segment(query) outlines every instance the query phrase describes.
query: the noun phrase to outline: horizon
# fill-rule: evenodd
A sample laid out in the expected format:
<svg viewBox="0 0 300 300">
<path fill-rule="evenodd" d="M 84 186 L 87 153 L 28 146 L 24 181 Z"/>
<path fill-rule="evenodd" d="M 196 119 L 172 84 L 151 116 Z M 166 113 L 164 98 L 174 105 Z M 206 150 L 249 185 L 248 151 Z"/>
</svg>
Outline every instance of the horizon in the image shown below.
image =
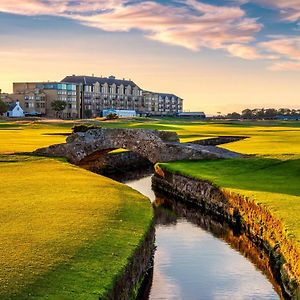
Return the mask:
<svg viewBox="0 0 300 300">
<path fill-rule="evenodd" d="M 48 2 L 37 0 L 23 2 L 19 0 L 4 0 L 0 5 L 0 34 L 1 38 L 0 59 L 1 65 L 0 88 L 4 92 L 11 92 L 13 82 L 47 81 L 59 81 L 68 75 L 81 73 L 85 75 L 106 76 L 114 75 L 118 78 L 129 78 L 143 89 L 175 94 L 184 99 L 184 110 L 203 111 L 207 114 L 238 112 L 246 108 L 300 108 L 299 96 L 300 92 L 300 39 L 299 35 L 300 5 L 294 1 L 249 0 L 201 1 L 192 0 L 174 1 L 150 1 L 90 0 L 72 1 L 68 0 Z"/>
</svg>

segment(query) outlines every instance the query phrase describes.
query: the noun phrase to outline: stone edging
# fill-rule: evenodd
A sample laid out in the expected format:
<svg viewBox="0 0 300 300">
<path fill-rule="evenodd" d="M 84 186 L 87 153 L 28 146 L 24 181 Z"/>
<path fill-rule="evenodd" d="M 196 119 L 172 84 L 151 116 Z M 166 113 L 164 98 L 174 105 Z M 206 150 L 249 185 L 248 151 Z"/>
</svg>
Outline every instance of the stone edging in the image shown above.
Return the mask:
<svg viewBox="0 0 300 300">
<path fill-rule="evenodd" d="M 270 257 L 271 267 L 274 276 L 280 284 L 287 298 L 294 299 L 300 299 L 300 251 L 286 236 L 284 228 L 280 220 L 275 217 L 264 207 L 241 195 L 235 194 L 219 188 L 210 182 L 205 180 L 198 180 L 164 170 L 156 165 L 156 173 L 153 177 L 152 182 L 154 189 L 182 201 L 196 205 L 206 212 L 213 215 L 217 218 L 242 231 L 260 248 L 266 252 Z"/>
<path fill-rule="evenodd" d="M 142 239 L 141 244 L 137 248 L 132 256 L 129 260 L 122 275 L 115 279 L 115 282 L 112 290 L 104 297 L 98 300 L 131 300 L 137 299 L 138 294 L 145 277 L 149 271 L 153 266 L 153 259 L 155 248 L 154 241 L 155 243 L 155 229 L 153 221 L 145 235 Z"/>
</svg>

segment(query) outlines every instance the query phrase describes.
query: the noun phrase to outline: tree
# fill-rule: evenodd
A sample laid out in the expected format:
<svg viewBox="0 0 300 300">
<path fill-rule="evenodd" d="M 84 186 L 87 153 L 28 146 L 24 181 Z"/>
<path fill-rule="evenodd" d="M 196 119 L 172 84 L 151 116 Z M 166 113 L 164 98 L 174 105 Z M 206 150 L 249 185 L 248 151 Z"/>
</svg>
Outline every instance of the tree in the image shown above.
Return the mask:
<svg viewBox="0 0 300 300">
<path fill-rule="evenodd" d="M 89 119 L 90 118 L 92 117 L 92 110 L 88 109 L 87 108 L 84 112 L 84 117 Z"/>
<path fill-rule="evenodd" d="M 111 120 L 118 119 L 119 118 L 117 114 L 115 113 L 110 113 L 106 116 L 106 120 Z"/>
<path fill-rule="evenodd" d="M 229 119 L 240 119 L 241 117 L 241 115 L 239 113 L 235 112 L 227 114 L 226 118 L 227 117 Z"/>
<path fill-rule="evenodd" d="M 242 117 L 245 119 L 249 119 L 253 118 L 253 114 L 251 109 L 246 109 L 242 111 Z"/>
<path fill-rule="evenodd" d="M 277 110 L 272 108 L 268 109 L 266 109 L 265 112 L 265 118 L 274 118 L 277 114 Z"/>
<path fill-rule="evenodd" d="M 0 99 L 0 115 L 1 115 L 7 112 L 8 108 L 7 104 L 5 103 Z"/>
<path fill-rule="evenodd" d="M 51 106 L 54 111 L 55 111 L 57 116 L 60 116 L 61 112 L 66 108 L 67 103 L 64 101 L 60 100 L 56 100 L 51 103 Z"/>
<path fill-rule="evenodd" d="M 257 109 L 256 114 L 255 113 L 256 118 L 261 119 L 263 119 L 265 116 L 267 109 L 266 111 L 263 107 L 262 109 Z"/>
</svg>

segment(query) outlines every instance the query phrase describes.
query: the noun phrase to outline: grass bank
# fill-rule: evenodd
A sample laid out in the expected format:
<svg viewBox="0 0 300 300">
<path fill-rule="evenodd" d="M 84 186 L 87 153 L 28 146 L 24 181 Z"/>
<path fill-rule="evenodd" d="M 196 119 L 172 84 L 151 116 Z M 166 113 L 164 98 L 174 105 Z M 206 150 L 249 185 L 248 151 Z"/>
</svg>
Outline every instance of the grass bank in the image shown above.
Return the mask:
<svg viewBox="0 0 300 300">
<path fill-rule="evenodd" d="M 300 246 L 300 133 L 299 122 L 284 123 L 274 122 L 257 122 L 253 123 L 198 124 L 182 125 L 181 133 L 182 139 L 190 140 L 189 132 L 195 139 L 198 133 L 215 136 L 220 135 L 242 135 L 249 136 L 249 139 L 233 143 L 222 145 L 222 147 L 254 156 L 246 159 L 232 159 L 213 161 L 189 161 L 158 164 L 162 169 L 196 179 L 207 180 L 219 187 L 228 195 L 240 195 L 254 202 L 253 210 L 256 204 L 263 208 L 258 213 L 262 213 L 265 209 L 283 225 L 282 249 L 287 258 L 293 251 L 292 268 L 300 284 L 300 264 L 299 260 Z M 281 225 L 275 224 L 267 224 L 271 227 L 278 228 L 278 236 L 281 236 Z M 259 223 L 262 216 L 258 215 L 250 216 Z M 296 246 L 292 252 L 290 245 Z M 183 127 L 187 132 L 182 131 Z M 286 237 L 287 242 L 283 241 Z"/>
<path fill-rule="evenodd" d="M 227 191 L 246 196 L 254 201 L 267 207 L 279 218 L 284 222 L 287 231 L 287 235 L 300 247 L 300 187 L 299 183 L 300 175 L 300 159 L 290 160 L 282 160 L 271 158 L 264 158 L 257 157 L 245 159 L 232 159 L 212 161 L 179 162 L 167 163 L 159 163 L 160 167 L 171 172 L 181 174 L 196 179 L 207 180 Z"/>
<path fill-rule="evenodd" d="M 8 123 L 0 122 L 0 176 L 1 180 L 0 223 L 0 299 L 98 299 L 106 295 L 112 288 L 115 282 L 123 273 L 136 248 L 140 245 L 152 221 L 152 212 L 151 205 L 145 197 L 126 186 L 71 165 L 62 160 L 8 154 L 15 152 L 30 151 L 42 146 L 63 142 L 66 137 L 60 134 L 70 132 L 71 124 L 67 123 L 51 124 L 25 123 L 12 122 Z"/>
</svg>

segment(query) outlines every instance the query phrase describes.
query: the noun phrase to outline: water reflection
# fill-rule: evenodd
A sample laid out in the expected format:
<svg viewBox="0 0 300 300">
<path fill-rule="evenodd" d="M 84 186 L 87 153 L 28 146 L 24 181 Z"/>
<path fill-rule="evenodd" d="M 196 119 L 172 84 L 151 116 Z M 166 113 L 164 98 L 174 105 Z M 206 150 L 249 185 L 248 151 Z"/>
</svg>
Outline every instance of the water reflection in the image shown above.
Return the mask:
<svg viewBox="0 0 300 300">
<path fill-rule="evenodd" d="M 157 250 L 155 254 L 153 274 L 149 274 L 152 284 L 148 285 L 148 289 L 141 298 L 146 299 L 186 299 L 190 300 L 197 299 L 279 299 L 280 290 L 271 273 L 267 256 L 262 253 L 248 240 L 246 236 L 237 234 L 230 229 L 225 223 L 223 224 L 201 213 L 198 208 L 189 207 L 179 202 L 167 199 L 160 195 L 155 196 L 151 188 L 151 176 L 127 182 L 128 185 L 146 195 L 152 200 L 155 213 Z"/>
</svg>

